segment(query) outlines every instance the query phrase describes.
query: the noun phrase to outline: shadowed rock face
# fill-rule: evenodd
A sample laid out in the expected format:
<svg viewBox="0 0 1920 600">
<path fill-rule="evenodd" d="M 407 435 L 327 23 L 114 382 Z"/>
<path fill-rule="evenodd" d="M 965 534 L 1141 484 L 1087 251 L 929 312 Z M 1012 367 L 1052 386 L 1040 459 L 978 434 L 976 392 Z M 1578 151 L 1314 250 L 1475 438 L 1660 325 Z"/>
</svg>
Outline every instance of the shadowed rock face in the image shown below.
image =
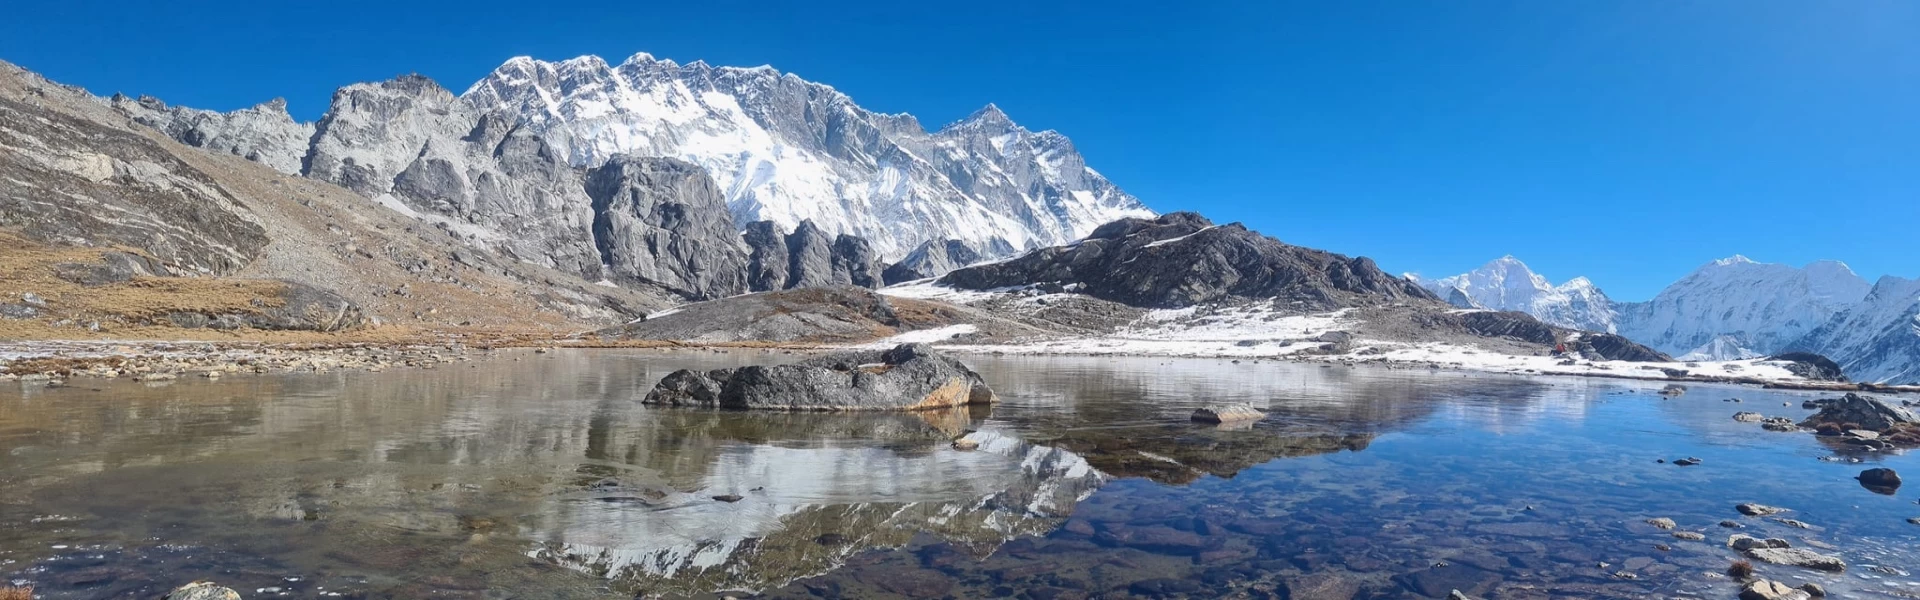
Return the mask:
<svg viewBox="0 0 1920 600">
<path fill-rule="evenodd" d="M 743 238 L 749 249 L 749 263 L 747 273 L 747 285 L 754 291 L 786 290 L 790 267 L 785 238 L 776 222 L 770 221 L 755 221 L 746 226 Z"/>
<path fill-rule="evenodd" d="M 1797 375 L 1818 381 L 1832 381 L 1843 382 L 1848 381 L 1840 366 L 1832 360 L 1823 355 L 1807 352 L 1789 352 L 1770 357 L 1769 360 L 1789 362 L 1785 366 L 1789 371 Z"/>
<path fill-rule="evenodd" d="M 888 350 L 835 353 L 790 365 L 754 366 L 702 372 L 679 370 L 665 377 L 642 402 L 649 404 L 736 409 L 807 410 L 841 411 L 862 410 L 918 410 L 993 403 L 997 397 L 979 376 L 957 360 L 932 353 L 926 345 L 909 344 Z"/>
<path fill-rule="evenodd" d="M 1413 300 L 1438 301 L 1432 293 L 1407 280 L 1384 273 L 1367 257 L 1352 258 L 1319 250 L 1289 245 L 1246 229 L 1238 223 L 1217 226 L 1196 213 L 1173 213 L 1152 219 L 1124 219 L 1103 225 L 1074 245 L 1043 248 L 1011 260 L 959 269 L 946 275 L 941 282 L 961 288 L 984 289 L 1041 284 L 1077 285 L 1083 292 L 1099 298 L 1142 307 L 1181 307 L 1234 298 L 1275 298 L 1305 309 L 1322 309 Z"/>
<path fill-rule="evenodd" d="M 882 267 L 878 255 L 868 240 L 850 235 L 829 236 L 811 221 L 805 221 L 791 233 L 783 234 L 777 224 L 771 221 L 756 221 L 745 226 L 744 238 L 749 254 L 746 268 L 749 287 L 752 291 L 776 291 L 785 289 L 848 286 L 875 288 L 883 286 Z"/>
<path fill-rule="evenodd" d="M 669 158 L 643 158 L 619 155 L 587 174 L 586 192 L 592 198 L 594 213 L 593 238 L 612 279 L 656 283 L 692 298 L 716 298 L 746 292 L 747 258 L 736 242 L 733 223 L 718 189 L 704 171 L 689 163 Z"/>
</svg>

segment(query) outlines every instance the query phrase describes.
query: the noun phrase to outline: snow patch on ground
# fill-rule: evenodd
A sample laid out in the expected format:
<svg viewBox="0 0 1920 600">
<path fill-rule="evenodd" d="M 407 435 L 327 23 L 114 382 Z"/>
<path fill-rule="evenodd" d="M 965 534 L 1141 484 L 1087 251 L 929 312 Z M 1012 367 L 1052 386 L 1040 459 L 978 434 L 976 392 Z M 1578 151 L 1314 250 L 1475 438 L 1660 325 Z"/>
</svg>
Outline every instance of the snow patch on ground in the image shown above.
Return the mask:
<svg viewBox="0 0 1920 600">
<path fill-rule="evenodd" d="M 936 328 L 921 330 L 911 331 L 869 342 L 860 346 L 866 348 L 890 348 L 901 344 L 924 343 L 933 343 L 950 340 L 957 336 L 975 333 L 979 329 L 973 324 L 958 324 Z"/>
<path fill-rule="evenodd" d="M 983 291 L 965 290 L 941 284 L 935 279 L 923 279 L 878 289 L 877 292 L 883 295 L 902 298 L 939 301 L 957 304 L 967 304 L 992 299 L 1009 292 L 1017 291 L 1022 288 L 1001 288 Z"/>
</svg>

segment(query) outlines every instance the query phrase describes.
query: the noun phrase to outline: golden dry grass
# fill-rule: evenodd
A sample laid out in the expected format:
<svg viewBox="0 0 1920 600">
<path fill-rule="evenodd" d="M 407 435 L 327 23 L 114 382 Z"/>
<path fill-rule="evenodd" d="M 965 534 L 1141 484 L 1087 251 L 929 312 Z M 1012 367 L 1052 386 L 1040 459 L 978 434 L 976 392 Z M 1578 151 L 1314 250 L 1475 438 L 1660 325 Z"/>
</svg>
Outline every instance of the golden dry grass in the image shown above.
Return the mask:
<svg viewBox="0 0 1920 600">
<path fill-rule="evenodd" d="M 8 586 L 0 586 L 0 600 L 33 600 L 33 587 L 29 586 L 22 587 Z"/>
</svg>

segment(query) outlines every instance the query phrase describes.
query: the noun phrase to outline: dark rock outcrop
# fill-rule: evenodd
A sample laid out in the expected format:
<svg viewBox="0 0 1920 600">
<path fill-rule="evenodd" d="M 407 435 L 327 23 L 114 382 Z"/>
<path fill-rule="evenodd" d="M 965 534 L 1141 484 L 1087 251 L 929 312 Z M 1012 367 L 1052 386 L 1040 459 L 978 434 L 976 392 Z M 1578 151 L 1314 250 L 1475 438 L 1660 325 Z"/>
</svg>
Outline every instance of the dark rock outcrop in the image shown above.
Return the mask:
<svg viewBox="0 0 1920 600">
<path fill-rule="evenodd" d="M 1847 381 L 1840 365 L 1825 356 L 1809 352 L 1790 352 L 1768 357 L 1768 361 L 1786 361 L 1785 369 L 1798 376 L 1817 381 L 1828 381 L 1843 382 Z"/>
<path fill-rule="evenodd" d="M 1855 426 L 1877 432 L 1887 430 L 1897 425 L 1917 423 L 1915 415 L 1905 408 L 1893 405 L 1877 398 L 1849 392 L 1841 398 L 1825 402 L 1819 412 L 1799 424 L 1803 427 L 1816 428 L 1823 424 Z"/>
<path fill-rule="evenodd" d="M 789 260 L 789 272 L 787 284 L 789 288 L 820 287 L 851 284 L 850 278 L 845 280 L 836 279 L 833 267 L 833 239 L 809 220 L 802 223 L 785 238 Z"/>
<path fill-rule="evenodd" d="M 1383 272 L 1367 257 L 1352 258 L 1314 249 L 1289 245 L 1251 231 L 1238 223 L 1216 226 L 1199 214 L 1182 212 L 1151 219 L 1126 218 L 1099 227 L 1085 239 L 1072 245 L 1041 248 L 1010 260 L 958 269 L 941 278 L 943 283 L 966 289 L 986 289 L 1043 284 L 1070 286 L 1098 298 L 1141 307 L 1182 307 L 1231 298 L 1275 299 L 1303 309 L 1324 309 L 1412 300 L 1439 301 L 1432 293 L 1409 281 Z"/>
<path fill-rule="evenodd" d="M 841 234 L 835 238 L 831 254 L 832 271 L 835 281 L 839 281 L 844 277 L 847 283 L 857 287 L 876 288 L 883 286 L 882 268 L 878 256 L 869 242 L 864 239 L 853 235 Z"/>
<path fill-rule="evenodd" d="M 759 221 L 748 224 L 743 235 L 749 253 L 746 266 L 748 287 L 753 291 L 774 291 L 786 289 L 849 286 L 876 288 L 883 285 L 883 268 L 875 250 L 866 239 L 850 235 L 829 236 L 809 219 L 791 233 L 783 235 L 777 224 L 771 221 Z"/>
<path fill-rule="evenodd" d="M 642 402 L 646 404 L 716 408 L 817 411 L 918 410 L 991 403 L 998 400 L 979 375 L 955 359 L 936 354 L 926 345 L 909 344 L 882 351 L 860 351 L 835 353 L 789 365 L 755 366 L 700 372 L 681 370 L 666 376 Z"/>
<path fill-rule="evenodd" d="M 673 158 L 644 158 L 618 154 L 602 166 L 588 171 L 585 187 L 594 211 L 593 240 L 612 281 L 653 283 L 696 300 L 730 296 L 747 291 L 748 259 L 740 247 L 726 202 L 711 178 L 697 166 Z"/>
<path fill-rule="evenodd" d="M 758 221 L 747 224 L 743 238 L 749 250 L 747 273 L 747 284 L 752 291 L 767 291 L 788 289 L 787 285 L 790 267 L 786 240 L 777 223 L 770 221 Z"/>
<path fill-rule="evenodd" d="M 950 272 L 978 261 L 982 258 L 980 254 L 961 240 L 937 240 L 925 242 L 896 263 L 888 267 L 883 274 L 884 281 L 887 285 L 942 276 Z"/>
<path fill-rule="evenodd" d="M 1583 351 L 1599 356 L 1604 360 L 1618 360 L 1636 362 L 1667 362 L 1673 360 L 1670 356 L 1616 334 L 1602 333 L 1584 333 L 1579 342 Z"/>
</svg>

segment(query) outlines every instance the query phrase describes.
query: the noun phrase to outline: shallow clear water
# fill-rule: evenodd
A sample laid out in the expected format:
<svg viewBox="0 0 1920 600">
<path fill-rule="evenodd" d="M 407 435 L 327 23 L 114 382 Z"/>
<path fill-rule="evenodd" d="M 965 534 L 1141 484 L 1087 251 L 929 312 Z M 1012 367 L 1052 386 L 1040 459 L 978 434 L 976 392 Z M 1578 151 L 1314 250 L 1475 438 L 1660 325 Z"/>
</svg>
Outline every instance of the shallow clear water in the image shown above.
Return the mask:
<svg viewBox="0 0 1920 600">
<path fill-rule="evenodd" d="M 1731 598 L 1738 586 L 1719 574 L 1736 555 L 1724 545 L 1730 532 L 1780 538 L 1848 560 L 1843 575 L 1759 564 L 1767 578 L 1819 582 L 1841 597 L 1920 597 L 1916 494 L 1875 495 L 1851 478 L 1874 463 L 1910 471 L 1913 456 L 1841 455 L 1808 433 L 1772 433 L 1729 417 L 1739 409 L 1799 417 L 1808 394 L 1700 385 L 1679 399 L 1661 399 L 1647 383 L 1226 361 L 1050 357 L 967 357 L 1005 400 L 991 409 L 910 415 L 786 414 L 649 409 L 637 400 L 668 371 L 791 360 L 775 352 L 593 351 L 510 352 L 438 369 L 186 379 L 164 385 L 76 379 L 69 388 L 0 387 L 0 580 L 33 583 L 44 598 L 153 597 L 182 582 L 209 578 L 254 597 L 680 597 L 753 589 L 772 597 L 1178 597 L 1443 598 L 1452 588 L 1491 598 Z M 1201 427 L 1185 420 L 1196 406 L 1244 401 L 1270 409 L 1270 417 L 1245 431 Z M 1809 530 L 1734 512 L 1741 501 L 1783 506 Z M 1667 516 L 1707 540 L 1685 542 L 1643 521 Z M 955 451 L 946 441 L 971 429 L 989 432 L 980 451 Z M 1705 460 L 1693 468 L 1655 462 L 1689 456 Z"/>
</svg>

